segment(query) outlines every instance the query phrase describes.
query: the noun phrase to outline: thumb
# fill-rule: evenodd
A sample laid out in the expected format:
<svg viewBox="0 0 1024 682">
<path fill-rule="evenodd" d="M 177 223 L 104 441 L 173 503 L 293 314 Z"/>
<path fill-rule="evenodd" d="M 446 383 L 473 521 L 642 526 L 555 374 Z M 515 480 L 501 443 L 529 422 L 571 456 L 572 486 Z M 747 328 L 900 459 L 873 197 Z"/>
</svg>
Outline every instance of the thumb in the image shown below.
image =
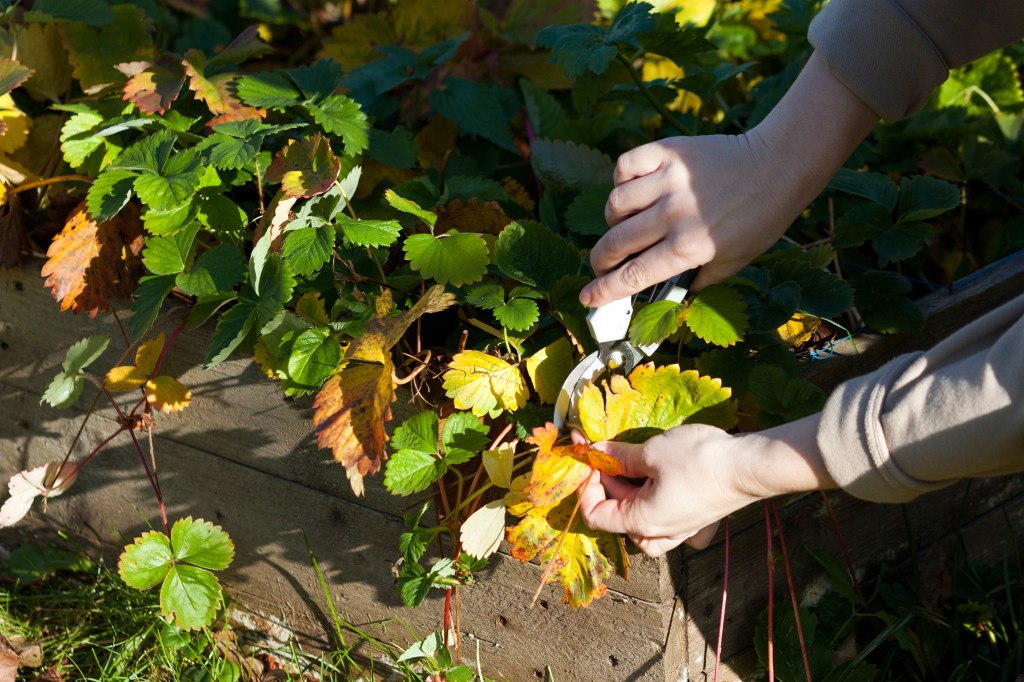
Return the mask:
<svg viewBox="0 0 1024 682">
<path fill-rule="evenodd" d="M 648 463 L 644 453 L 644 445 L 613 441 L 595 442 L 591 447 L 618 461 L 623 471 L 618 475 L 629 478 L 648 478 L 654 473 Z"/>
</svg>

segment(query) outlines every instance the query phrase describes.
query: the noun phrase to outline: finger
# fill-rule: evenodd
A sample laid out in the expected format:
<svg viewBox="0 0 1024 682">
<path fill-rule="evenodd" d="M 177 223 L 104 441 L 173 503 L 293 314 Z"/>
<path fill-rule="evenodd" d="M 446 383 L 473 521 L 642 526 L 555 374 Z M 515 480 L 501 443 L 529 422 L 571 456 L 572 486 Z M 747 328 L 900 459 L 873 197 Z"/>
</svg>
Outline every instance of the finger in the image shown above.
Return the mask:
<svg viewBox="0 0 1024 682">
<path fill-rule="evenodd" d="M 615 476 L 602 475 L 601 482 L 606 492 L 607 497 L 613 499 L 623 499 L 637 493 L 642 486 L 633 483 L 626 479 Z"/>
<path fill-rule="evenodd" d="M 666 280 L 682 272 L 697 267 L 697 263 L 681 262 L 669 256 L 667 247 L 662 243 L 652 247 L 639 256 L 627 262 L 620 267 L 597 278 L 582 290 L 579 297 L 580 302 L 590 307 L 597 307 L 617 299 L 628 297 L 648 287 Z"/>
<path fill-rule="evenodd" d="M 580 513 L 588 526 L 595 530 L 617 533 L 634 533 L 639 531 L 632 523 L 631 498 L 619 499 L 609 499 L 606 494 L 604 476 L 597 480 L 600 475 L 596 473 L 579 492 Z"/>
<path fill-rule="evenodd" d="M 639 177 L 619 185 L 610 192 L 605 208 L 605 219 L 609 226 L 615 226 L 622 222 L 628 217 L 646 210 L 655 204 L 660 198 L 662 194 L 662 182 L 659 176 L 649 175 Z"/>
<path fill-rule="evenodd" d="M 665 158 L 664 154 L 665 150 L 664 146 L 658 143 L 650 143 L 635 148 L 621 155 L 617 160 L 614 175 L 614 181 L 616 185 L 627 182 L 635 178 L 647 175 L 659 169 L 662 165 Z"/>
<path fill-rule="evenodd" d="M 696 549 L 704 549 L 710 545 L 714 538 L 718 530 L 719 522 L 716 522 L 702 529 L 686 540 L 687 544 Z"/>
<path fill-rule="evenodd" d="M 670 221 L 662 219 L 661 204 L 656 204 L 646 210 L 624 220 L 605 233 L 590 251 L 590 262 L 596 274 L 602 275 L 618 266 L 630 256 L 641 252 L 664 239 L 668 232 Z"/>
<path fill-rule="evenodd" d="M 654 473 L 648 465 L 644 452 L 644 445 L 613 441 L 601 441 L 594 443 L 591 447 L 608 455 L 619 462 L 621 466 L 620 476 L 628 478 L 648 478 Z"/>
<path fill-rule="evenodd" d="M 658 557 L 663 555 L 679 546 L 683 542 L 682 538 L 674 537 L 631 537 L 635 545 L 645 554 L 651 557 Z"/>
<path fill-rule="evenodd" d="M 570 434 L 572 444 L 577 445 L 589 445 L 590 442 L 586 435 L 578 429 L 572 428 Z"/>
</svg>

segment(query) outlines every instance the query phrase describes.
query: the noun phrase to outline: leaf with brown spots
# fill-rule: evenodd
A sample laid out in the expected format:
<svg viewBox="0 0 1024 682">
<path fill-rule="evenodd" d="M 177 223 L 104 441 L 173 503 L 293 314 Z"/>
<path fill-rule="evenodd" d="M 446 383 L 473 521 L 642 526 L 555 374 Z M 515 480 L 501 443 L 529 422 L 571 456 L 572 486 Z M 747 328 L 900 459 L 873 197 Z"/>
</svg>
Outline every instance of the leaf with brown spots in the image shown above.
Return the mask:
<svg viewBox="0 0 1024 682">
<path fill-rule="evenodd" d="M 342 370 L 328 379 L 315 397 L 313 421 L 319 447 L 331 449 L 335 460 L 344 465 L 353 491 L 358 495 L 364 494 L 363 477 L 378 472 L 387 456 L 384 424 L 392 418 L 390 405 L 395 399 L 394 367 L 390 352 L 413 323 L 423 315 L 444 310 L 455 303 L 455 297 L 439 285 L 430 288 L 414 306 L 396 317 L 392 316 L 394 306 L 390 291 L 386 289 L 376 300 L 376 314 L 366 325 L 365 332 L 352 342 L 345 353 Z"/>
<path fill-rule="evenodd" d="M 247 106 L 233 94 L 233 86 L 238 75 L 232 72 L 222 73 L 207 77 L 206 72 L 206 57 L 201 51 L 194 49 L 187 51 L 182 62 L 189 80 L 189 87 L 195 94 L 196 98 L 204 102 L 216 117 L 206 125 L 210 128 L 224 122 L 251 119 L 262 119 L 266 111 Z"/>
<path fill-rule="evenodd" d="M 323 194 L 332 188 L 340 173 L 341 161 L 332 151 L 328 139 L 318 132 L 313 137 L 289 141 L 288 145 L 279 151 L 267 169 L 265 178 L 268 183 L 280 182 L 283 190 L 289 197 L 307 198 Z"/>
<path fill-rule="evenodd" d="M 621 475 L 622 469 L 618 460 L 585 444 L 556 445 L 558 431 L 554 424 L 548 423 L 543 427 L 536 427 L 527 442 L 537 445 L 539 450 L 532 469 L 529 491 L 530 502 L 539 508 L 551 508 L 573 493 L 590 475 L 593 468 L 613 476 Z"/>
<path fill-rule="evenodd" d="M 82 201 L 70 214 L 61 233 L 54 238 L 47 253 L 48 259 L 42 269 L 42 275 L 47 278 L 44 284 L 50 288 L 62 311 L 87 312 L 94 318 L 98 312 L 110 310 L 110 301 L 117 297 L 127 297 L 137 287 L 139 275 L 143 272 L 141 256 L 144 240 L 139 208 L 137 202 L 131 202 L 112 220 L 99 225 L 89 217 L 86 202 Z"/>
<path fill-rule="evenodd" d="M 185 82 L 185 72 L 177 65 L 173 65 L 169 68 L 160 64 L 151 64 L 144 62 L 133 62 L 126 65 L 118 65 L 118 69 L 130 76 L 124 87 L 123 99 L 134 103 L 143 112 L 149 114 L 164 114 L 177 99 Z M 136 69 L 137 66 L 143 66 L 141 70 Z"/>
</svg>

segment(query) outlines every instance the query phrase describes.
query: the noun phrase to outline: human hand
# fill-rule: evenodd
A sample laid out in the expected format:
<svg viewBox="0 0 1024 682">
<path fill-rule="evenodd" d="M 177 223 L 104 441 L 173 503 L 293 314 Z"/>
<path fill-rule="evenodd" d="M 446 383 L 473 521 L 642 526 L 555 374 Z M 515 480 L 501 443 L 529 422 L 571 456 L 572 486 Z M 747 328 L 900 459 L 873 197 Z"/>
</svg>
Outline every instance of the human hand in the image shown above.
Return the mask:
<svg viewBox="0 0 1024 682">
<path fill-rule="evenodd" d="M 590 528 L 628 535 L 645 555 L 660 556 L 684 542 L 698 549 L 708 546 L 715 535 L 719 520 L 750 503 L 780 494 L 837 487 L 823 462 L 816 438 L 820 415 L 816 414 L 781 426 L 755 433 L 733 435 L 715 427 L 693 423 L 670 429 L 641 445 L 615 442 L 596 443 L 591 445 L 620 461 L 624 472 L 620 478 L 595 472 L 579 492 L 581 513 Z M 646 479 L 640 486 L 625 479 Z"/>
<path fill-rule="evenodd" d="M 740 489 L 732 455 L 735 437 L 715 427 L 697 424 L 681 426 L 654 437 L 642 445 L 618 442 L 597 443 L 592 446 L 621 461 L 623 472 L 621 478 L 595 472 L 580 493 L 580 510 L 586 523 L 594 529 L 627 534 L 642 551 L 650 556 L 660 556 L 685 541 L 696 548 L 706 547 L 714 537 L 720 519 L 757 498 Z M 639 485 L 626 479 L 647 479 Z"/>
<path fill-rule="evenodd" d="M 633 294 L 687 270 L 701 268 L 693 287 L 696 291 L 733 274 L 774 243 L 806 205 L 810 203 L 878 121 L 878 117 L 830 72 L 823 59 L 815 53 L 783 99 L 762 122 L 745 134 L 666 139 L 639 147 L 619 157 L 614 176 L 615 186 L 606 205 L 605 217 L 611 229 L 597 242 L 589 258 L 598 278 L 583 289 L 579 298 L 584 305 L 596 307 Z"/>
</svg>

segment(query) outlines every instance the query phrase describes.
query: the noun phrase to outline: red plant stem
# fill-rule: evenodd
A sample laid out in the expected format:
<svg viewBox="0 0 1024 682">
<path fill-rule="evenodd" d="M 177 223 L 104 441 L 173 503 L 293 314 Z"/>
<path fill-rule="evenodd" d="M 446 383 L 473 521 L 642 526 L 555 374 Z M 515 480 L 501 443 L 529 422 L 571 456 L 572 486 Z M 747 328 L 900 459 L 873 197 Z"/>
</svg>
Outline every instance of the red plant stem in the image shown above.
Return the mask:
<svg viewBox="0 0 1024 682">
<path fill-rule="evenodd" d="M 768 682 L 775 682 L 774 665 L 773 627 L 774 613 L 774 559 L 773 554 L 772 531 L 768 503 L 766 499 L 763 503 L 765 515 L 766 535 L 766 557 L 768 581 L 768 612 L 767 616 L 768 636 L 767 642 Z"/>
<path fill-rule="evenodd" d="M 843 555 L 846 562 L 853 586 L 861 600 L 866 606 L 867 602 L 857 577 L 850 553 L 836 515 L 829 498 L 825 491 L 821 489 L 820 493 L 824 501 L 832 522 Z"/>
<path fill-rule="evenodd" d="M 728 515 L 723 520 L 724 532 L 724 549 L 725 553 L 723 577 L 722 599 L 716 649 L 716 656 L 714 674 L 714 682 L 718 682 L 722 650 L 724 628 L 728 589 L 730 557 L 730 543 L 729 520 Z"/>
<path fill-rule="evenodd" d="M 175 341 L 180 334 L 186 328 L 187 321 L 183 321 L 172 333 L 171 335 L 165 343 L 154 365 L 153 374 L 155 375 L 159 369 L 167 351 Z"/>
<path fill-rule="evenodd" d="M 790 561 L 778 512 L 776 501 L 772 498 L 771 505 L 776 526 L 779 536 L 780 546 L 783 556 L 788 586 L 794 613 L 795 621 L 805 673 L 806 682 L 812 682 L 806 645 L 799 613 L 799 608 L 795 591 Z"/>
<path fill-rule="evenodd" d="M 76 476 L 80 471 L 98 452 L 118 435 L 127 429 L 124 427 L 120 427 L 96 446 L 86 457 L 76 464 L 70 476 L 65 477 L 65 480 L 71 476 Z"/>
<path fill-rule="evenodd" d="M 170 533 L 170 528 L 164 502 L 160 488 L 152 473 L 139 443 L 133 429 L 129 428 L 128 430 L 139 456 L 152 488 L 157 499 L 165 532 L 169 537 Z"/>
</svg>

